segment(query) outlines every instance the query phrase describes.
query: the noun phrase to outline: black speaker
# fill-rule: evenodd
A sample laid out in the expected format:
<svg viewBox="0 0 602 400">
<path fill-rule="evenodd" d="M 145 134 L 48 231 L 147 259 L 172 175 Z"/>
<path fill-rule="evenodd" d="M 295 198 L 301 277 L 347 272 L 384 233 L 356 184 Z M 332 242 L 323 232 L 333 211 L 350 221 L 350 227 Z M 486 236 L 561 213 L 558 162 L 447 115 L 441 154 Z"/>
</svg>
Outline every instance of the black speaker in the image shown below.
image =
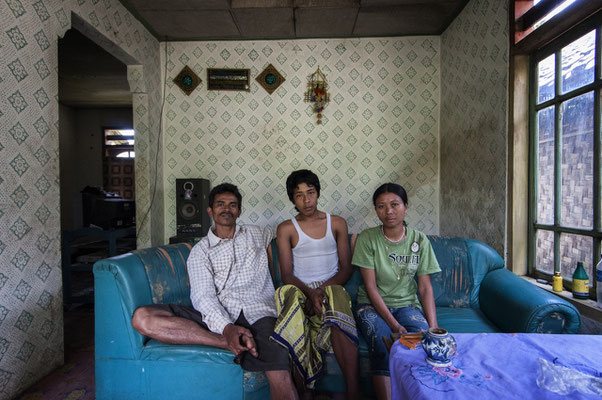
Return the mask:
<svg viewBox="0 0 602 400">
<path fill-rule="evenodd" d="M 209 181 L 205 179 L 176 179 L 177 237 L 182 238 L 202 237 L 206 235 L 210 227 L 210 220 L 207 212 L 209 189 Z"/>
</svg>

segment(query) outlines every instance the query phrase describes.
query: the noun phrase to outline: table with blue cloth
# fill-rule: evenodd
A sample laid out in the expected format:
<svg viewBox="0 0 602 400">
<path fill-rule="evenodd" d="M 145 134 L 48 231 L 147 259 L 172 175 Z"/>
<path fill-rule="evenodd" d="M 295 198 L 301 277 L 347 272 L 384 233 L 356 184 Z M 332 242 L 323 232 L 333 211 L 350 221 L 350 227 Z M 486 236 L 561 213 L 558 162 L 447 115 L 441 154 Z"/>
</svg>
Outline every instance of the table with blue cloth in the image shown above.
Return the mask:
<svg viewBox="0 0 602 400">
<path fill-rule="evenodd" d="M 420 345 L 413 351 L 396 341 L 391 349 L 390 366 L 393 399 L 433 400 L 440 399 L 566 399 L 602 399 L 602 335 L 522 334 L 489 333 L 475 334 L 453 334 L 457 344 L 457 353 L 449 367 L 434 367 L 426 363 L 424 351 Z"/>
</svg>

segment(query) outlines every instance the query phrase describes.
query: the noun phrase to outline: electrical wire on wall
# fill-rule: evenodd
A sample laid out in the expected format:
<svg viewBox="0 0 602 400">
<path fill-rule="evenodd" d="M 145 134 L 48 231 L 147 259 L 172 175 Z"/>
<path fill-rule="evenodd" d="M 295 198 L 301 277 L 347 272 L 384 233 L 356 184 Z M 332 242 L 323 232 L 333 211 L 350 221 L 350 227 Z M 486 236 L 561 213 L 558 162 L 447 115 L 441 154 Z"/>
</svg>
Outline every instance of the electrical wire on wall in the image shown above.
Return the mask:
<svg viewBox="0 0 602 400">
<path fill-rule="evenodd" d="M 158 172 L 157 174 L 158 164 L 158 155 L 160 147 L 162 132 L 163 129 L 162 124 L 162 120 L 165 102 L 167 87 L 167 45 L 168 47 L 167 37 L 165 37 L 165 50 L 164 73 L 164 85 L 161 104 L 159 119 L 159 132 L 157 138 L 157 144 L 155 158 L 155 170 L 153 188 L 150 203 L 139 225 L 137 230 L 136 237 L 138 237 L 151 210 L 153 205 L 156 193 L 157 184 L 157 180 Z"/>
</svg>

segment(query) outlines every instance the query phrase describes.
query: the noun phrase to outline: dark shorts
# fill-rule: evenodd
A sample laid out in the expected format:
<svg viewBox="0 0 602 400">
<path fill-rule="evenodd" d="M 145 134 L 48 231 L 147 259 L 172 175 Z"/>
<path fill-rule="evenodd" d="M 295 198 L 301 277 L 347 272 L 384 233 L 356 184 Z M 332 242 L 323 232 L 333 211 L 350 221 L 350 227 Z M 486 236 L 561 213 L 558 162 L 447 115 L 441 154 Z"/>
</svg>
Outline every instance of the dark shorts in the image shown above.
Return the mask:
<svg viewBox="0 0 602 400">
<path fill-rule="evenodd" d="M 234 324 L 249 329 L 253 335 L 259 355 L 256 358 L 246 352 L 241 353 L 235 360 L 245 371 L 255 371 L 290 370 L 288 350 L 270 339 L 270 337 L 274 330 L 276 318 L 270 317 L 265 317 L 260 319 L 253 324 L 249 324 L 242 311 L 240 315 Z M 203 322 L 201 313 L 193 308 L 186 306 L 174 304 L 156 304 L 148 306 L 150 307 L 172 313 L 174 316 L 194 321 L 203 328 L 209 330 L 205 322 Z"/>
</svg>

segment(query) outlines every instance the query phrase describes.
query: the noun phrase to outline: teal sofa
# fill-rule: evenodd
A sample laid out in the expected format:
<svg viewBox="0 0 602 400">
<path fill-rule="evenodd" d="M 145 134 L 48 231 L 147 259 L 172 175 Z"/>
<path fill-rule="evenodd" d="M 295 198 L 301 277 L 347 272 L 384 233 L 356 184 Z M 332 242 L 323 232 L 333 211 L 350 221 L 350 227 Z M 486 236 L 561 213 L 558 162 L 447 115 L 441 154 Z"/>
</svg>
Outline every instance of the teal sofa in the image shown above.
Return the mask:
<svg viewBox="0 0 602 400">
<path fill-rule="evenodd" d="M 227 399 L 269 399 L 269 388 L 265 374 L 244 372 L 233 361 L 233 356 L 230 352 L 207 346 L 183 345 L 166 345 L 138 334 L 131 326 L 130 320 L 135 308 L 152 303 L 173 303 L 190 305 L 186 260 L 190 250 L 189 244 L 177 244 L 141 250 L 97 262 L 94 267 L 95 283 L 95 382 L 97 399 L 181 399 L 204 398 Z M 453 333 L 468 332 L 506 332 L 575 333 L 579 330 L 580 318 L 576 309 L 568 302 L 532 285 L 505 269 L 503 259 L 490 247 L 476 240 L 430 236 L 431 241 L 442 271 L 432 276 L 439 325 Z M 315 385 L 318 390 L 341 392 L 345 389 L 342 374 L 333 356 L 327 356 L 323 376 Z M 360 352 L 361 386 L 364 393 L 373 394 L 365 343 L 360 336 Z M 354 303 L 362 277 L 356 268 L 346 287 Z M 273 277 L 276 286 L 280 283 L 277 245 L 272 241 Z"/>
</svg>

